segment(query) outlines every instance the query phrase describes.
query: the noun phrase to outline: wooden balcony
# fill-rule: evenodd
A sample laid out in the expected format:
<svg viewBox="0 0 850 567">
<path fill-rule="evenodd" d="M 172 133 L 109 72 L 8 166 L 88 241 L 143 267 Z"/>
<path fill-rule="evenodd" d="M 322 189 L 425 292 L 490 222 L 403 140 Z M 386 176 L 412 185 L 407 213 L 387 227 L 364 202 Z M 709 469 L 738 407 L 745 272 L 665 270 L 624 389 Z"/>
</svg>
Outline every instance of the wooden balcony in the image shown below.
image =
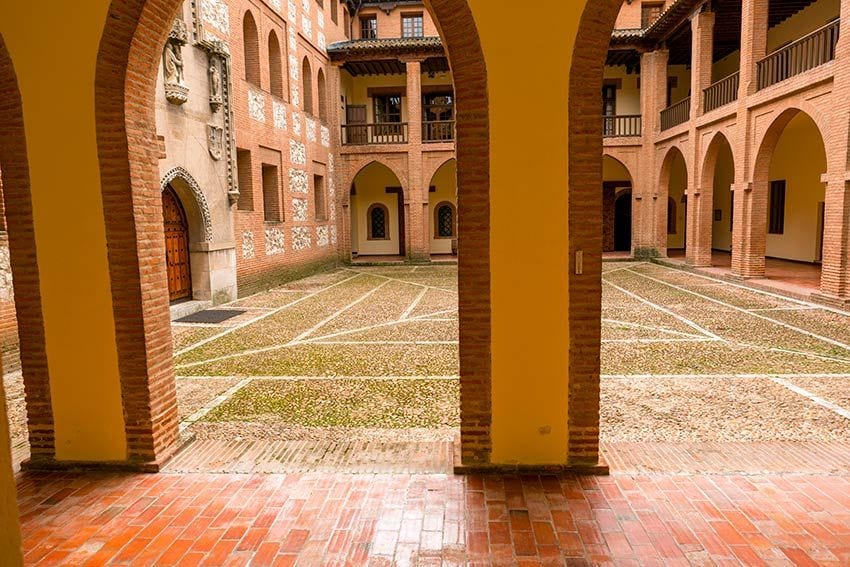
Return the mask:
<svg viewBox="0 0 850 567">
<path fill-rule="evenodd" d="M 703 96 L 704 112 L 709 112 L 738 100 L 738 96 L 740 81 L 740 73 L 736 72 L 716 82 L 704 90 Z"/>
<path fill-rule="evenodd" d="M 690 96 L 661 111 L 660 117 L 661 125 L 661 130 L 664 131 L 684 123 L 688 121 L 690 117 L 691 103 Z"/>
<path fill-rule="evenodd" d="M 603 116 L 603 137 L 607 138 L 618 137 L 638 137 L 642 135 L 642 115 L 616 115 L 614 116 Z"/>
<path fill-rule="evenodd" d="M 342 125 L 342 143 L 345 145 L 373 145 L 404 144 L 408 142 L 408 123 L 404 122 L 394 122 L 390 123 L 350 124 Z"/>
<path fill-rule="evenodd" d="M 781 82 L 831 61 L 835 58 L 836 46 L 839 38 L 840 24 L 839 19 L 827 25 L 796 41 L 772 53 L 757 63 L 757 86 L 760 90 Z"/>
<path fill-rule="evenodd" d="M 427 143 L 446 142 L 454 141 L 455 137 L 455 120 L 441 120 L 439 121 L 423 121 L 422 126 L 422 130 L 423 142 Z"/>
</svg>

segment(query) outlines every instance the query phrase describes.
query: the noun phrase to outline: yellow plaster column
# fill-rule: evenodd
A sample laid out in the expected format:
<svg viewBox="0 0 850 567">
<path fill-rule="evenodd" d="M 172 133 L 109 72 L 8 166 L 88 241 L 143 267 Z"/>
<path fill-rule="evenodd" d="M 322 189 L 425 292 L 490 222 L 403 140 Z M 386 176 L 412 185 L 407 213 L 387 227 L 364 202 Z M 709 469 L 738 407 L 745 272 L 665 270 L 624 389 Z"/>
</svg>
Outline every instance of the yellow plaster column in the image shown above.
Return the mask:
<svg viewBox="0 0 850 567">
<path fill-rule="evenodd" d="M 36 2 L 3 2 L 0 6 L 0 28 L 16 68 L 23 104 L 36 240 L 55 431 L 57 461 L 121 461 L 126 459 L 126 444 L 116 348 L 94 116 L 94 93 L 96 60 L 109 2 L 105 0 L 88 0 L 84 2 L 57 2 L 46 10 Z"/>
</svg>

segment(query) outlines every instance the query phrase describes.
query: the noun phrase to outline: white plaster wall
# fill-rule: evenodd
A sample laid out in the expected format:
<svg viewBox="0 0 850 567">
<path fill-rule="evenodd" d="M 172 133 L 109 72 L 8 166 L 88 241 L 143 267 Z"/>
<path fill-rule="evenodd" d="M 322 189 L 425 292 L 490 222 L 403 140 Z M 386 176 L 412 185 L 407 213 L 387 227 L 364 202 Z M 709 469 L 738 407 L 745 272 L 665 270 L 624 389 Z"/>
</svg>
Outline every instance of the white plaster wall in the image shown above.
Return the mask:
<svg viewBox="0 0 850 567">
<path fill-rule="evenodd" d="M 639 83 L 640 79 L 640 75 L 636 74 L 627 74 L 625 66 L 606 66 L 604 72 L 604 79 L 620 79 L 622 88 L 618 89 L 616 95 L 616 111 L 617 115 L 637 115 L 641 114 L 641 107 Z"/>
</svg>

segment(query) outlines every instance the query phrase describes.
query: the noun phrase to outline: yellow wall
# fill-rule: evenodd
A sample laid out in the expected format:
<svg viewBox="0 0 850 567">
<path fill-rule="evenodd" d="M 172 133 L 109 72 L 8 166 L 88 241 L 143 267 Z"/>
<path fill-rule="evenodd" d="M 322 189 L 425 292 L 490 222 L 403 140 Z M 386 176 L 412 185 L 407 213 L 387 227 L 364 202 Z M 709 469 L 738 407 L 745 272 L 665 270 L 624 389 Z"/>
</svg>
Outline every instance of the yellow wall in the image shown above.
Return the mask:
<svg viewBox="0 0 850 567">
<path fill-rule="evenodd" d="M 724 145 L 719 154 L 715 172 L 713 190 L 713 209 L 721 211 L 721 219 L 717 222 L 712 214 L 713 232 L 712 249 L 731 251 L 732 243 L 731 216 L 731 186 L 734 182 L 734 168 L 731 151 L 728 145 Z"/>
<path fill-rule="evenodd" d="M 430 182 L 430 186 L 435 187 L 436 192 L 429 192 L 429 216 L 428 220 L 431 242 L 430 249 L 433 254 L 448 254 L 452 252 L 452 238 L 435 238 L 436 221 L 435 216 L 435 207 L 441 203 L 447 201 L 457 205 L 457 184 L 456 180 L 457 170 L 455 160 L 451 160 L 439 168 Z"/>
<path fill-rule="evenodd" d="M 396 194 L 387 194 L 386 187 L 397 187 L 401 185 L 397 177 L 386 167 L 380 164 L 373 163 L 360 172 L 355 179 L 356 195 L 352 195 L 350 208 L 352 216 L 352 251 L 362 256 L 367 255 L 399 255 L 399 238 L 398 199 Z M 369 207 L 377 202 L 385 205 L 389 212 L 388 226 L 390 239 L 386 240 L 367 240 L 368 232 L 367 215 Z"/>
<path fill-rule="evenodd" d="M 56 435 L 56 453 L 59 460 L 122 460 L 127 457 L 118 369 L 95 131 L 94 102 L 95 63 L 108 5 L 106 0 L 89 0 L 85 2 L 55 2 L 47 10 L 33 2 L 0 2 L 0 28 L 14 63 L 23 100 L 37 249 Z"/>
<path fill-rule="evenodd" d="M 626 167 L 619 161 L 607 155 L 603 157 L 603 181 L 631 181 L 631 177 Z"/>
<path fill-rule="evenodd" d="M 682 200 L 686 190 L 688 181 L 685 160 L 680 154 L 675 157 L 671 167 L 669 189 L 668 197 L 673 199 L 676 203 L 677 218 L 675 234 L 668 234 L 668 249 L 681 249 L 685 247 L 686 221 L 686 208 Z M 666 203 L 661 205 L 666 207 Z"/>
<path fill-rule="evenodd" d="M 620 79 L 622 87 L 617 90 L 616 107 L 617 115 L 637 115 L 641 114 L 641 107 L 639 83 L 640 75 L 635 73 L 628 74 L 625 66 L 606 66 L 604 73 L 604 79 Z"/>
<path fill-rule="evenodd" d="M 407 82 L 407 75 L 388 75 L 352 77 L 349 73 L 343 70 L 341 74 L 342 78 L 342 86 L 341 93 L 345 98 L 347 105 L 365 105 L 367 109 L 367 119 L 370 123 L 374 122 L 374 106 L 372 99 L 368 97 L 368 89 L 379 87 L 398 87 L 405 89 Z M 453 79 L 450 73 L 439 73 L 430 78 L 427 73 L 421 76 L 421 85 L 426 86 L 436 85 L 441 86 L 447 86 L 452 90 Z M 402 100 L 402 122 L 410 122 L 408 97 L 404 96 Z M 341 116 L 342 124 L 346 123 L 344 108 Z"/>
<path fill-rule="evenodd" d="M 817 260 L 818 224 L 818 203 L 824 201 L 825 189 L 820 176 L 826 172 L 826 160 L 823 142 L 815 124 L 805 113 L 799 113 L 786 127 L 774 154 L 770 169 L 770 180 L 786 180 L 785 232 L 781 235 L 767 234 L 766 256 L 811 262 Z"/>
<path fill-rule="evenodd" d="M 689 69 L 684 65 L 670 65 L 668 68 L 668 77 L 677 77 L 677 85 L 671 92 L 671 99 L 670 104 L 672 105 L 690 96 L 691 84 L 691 74 Z"/>
</svg>

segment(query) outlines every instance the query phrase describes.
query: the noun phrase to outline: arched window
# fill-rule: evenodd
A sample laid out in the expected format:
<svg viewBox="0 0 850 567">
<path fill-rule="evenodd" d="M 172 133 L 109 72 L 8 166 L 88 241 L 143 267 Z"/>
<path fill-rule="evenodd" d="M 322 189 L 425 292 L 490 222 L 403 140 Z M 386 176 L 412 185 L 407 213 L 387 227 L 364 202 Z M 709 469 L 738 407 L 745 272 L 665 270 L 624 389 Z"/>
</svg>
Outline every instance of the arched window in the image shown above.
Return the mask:
<svg viewBox="0 0 850 567">
<path fill-rule="evenodd" d="M 456 210 L 454 205 L 449 202 L 440 202 L 435 209 L 435 227 L 434 234 L 436 239 L 445 238 L 454 238 L 456 235 Z"/>
<path fill-rule="evenodd" d="M 245 80 L 258 87 L 261 87 L 261 80 L 259 44 L 259 40 L 256 22 L 249 11 L 245 13 L 243 21 L 243 36 L 244 54 Z"/>
<path fill-rule="evenodd" d="M 368 232 L 367 236 L 368 240 L 390 240 L 389 227 L 389 212 L 386 206 L 379 203 L 377 203 L 370 206 L 367 212 L 367 224 Z"/>
<path fill-rule="evenodd" d="M 282 99 L 284 95 L 282 61 L 280 45 L 276 33 L 271 31 L 268 38 L 269 71 L 270 83 L 270 90 L 273 95 Z"/>
<path fill-rule="evenodd" d="M 677 204 L 675 200 L 671 197 L 668 198 L 667 215 L 667 233 L 672 235 L 678 233 L 677 226 Z"/>
<path fill-rule="evenodd" d="M 313 103 L 312 80 L 311 66 L 307 57 L 305 57 L 302 66 L 302 82 L 303 88 L 302 92 L 303 104 L 303 110 L 308 114 L 313 114 Z"/>
<path fill-rule="evenodd" d="M 327 98 L 327 90 L 325 76 L 323 70 L 319 69 L 317 77 L 318 110 L 318 114 L 321 122 L 327 123 L 328 119 Z"/>
</svg>

